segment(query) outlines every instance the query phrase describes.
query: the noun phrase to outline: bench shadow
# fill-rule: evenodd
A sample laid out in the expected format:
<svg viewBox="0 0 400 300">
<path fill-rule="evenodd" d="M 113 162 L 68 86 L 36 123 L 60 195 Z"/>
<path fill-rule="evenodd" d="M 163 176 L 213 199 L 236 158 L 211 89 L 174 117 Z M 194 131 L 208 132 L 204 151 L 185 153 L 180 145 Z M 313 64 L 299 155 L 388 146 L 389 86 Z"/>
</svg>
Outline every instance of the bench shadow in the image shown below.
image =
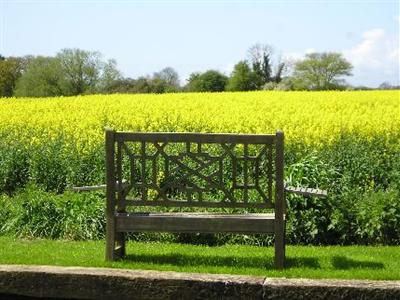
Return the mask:
<svg viewBox="0 0 400 300">
<path fill-rule="evenodd" d="M 206 266 L 235 267 L 258 268 L 262 267 L 266 269 L 274 269 L 274 258 L 267 256 L 265 258 L 255 257 L 253 258 L 249 257 L 223 256 L 225 257 L 217 256 L 203 256 L 172 253 L 170 254 L 161 255 L 143 254 L 129 254 L 124 257 L 125 261 L 140 263 L 163 264 L 168 264 L 178 266 L 205 265 Z M 295 268 L 299 267 L 317 269 L 321 267 L 317 259 L 308 257 L 300 257 L 292 258 L 286 257 L 286 268 Z"/>
<path fill-rule="evenodd" d="M 364 261 L 360 261 L 348 258 L 344 256 L 334 256 L 332 259 L 332 264 L 335 269 L 345 270 L 352 269 L 360 268 L 361 269 L 383 269 L 384 267 L 383 263 L 378 262 Z"/>
</svg>

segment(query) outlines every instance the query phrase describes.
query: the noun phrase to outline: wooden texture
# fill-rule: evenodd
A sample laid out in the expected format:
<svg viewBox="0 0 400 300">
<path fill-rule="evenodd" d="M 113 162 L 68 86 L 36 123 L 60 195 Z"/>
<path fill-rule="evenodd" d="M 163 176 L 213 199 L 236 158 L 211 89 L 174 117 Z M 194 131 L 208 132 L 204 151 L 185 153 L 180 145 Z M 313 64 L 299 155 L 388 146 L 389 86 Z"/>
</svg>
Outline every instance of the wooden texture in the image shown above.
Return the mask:
<svg viewBox="0 0 400 300">
<path fill-rule="evenodd" d="M 115 239 L 116 235 L 115 226 L 115 186 L 116 182 L 115 177 L 115 142 L 114 137 L 115 133 L 111 130 L 106 130 L 105 134 L 106 158 L 106 196 L 107 200 L 106 205 L 106 260 L 114 260 L 115 256 Z"/>
<path fill-rule="evenodd" d="M 258 233 L 274 233 L 274 214 L 256 215 L 249 214 L 231 215 L 203 214 L 152 214 L 119 214 L 116 218 L 116 227 L 117 231 L 130 232 L 153 231 L 165 232 L 208 233 L 214 233 L 218 232 L 225 233 L 241 233 L 245 234 Z"/>
<path fill-rule="evenodd" d="M 312 188 L 297 187 L 293 187 L 287 186 L 289 187 L 285 187 L 285 191 L 289 193 L 292 193 L 300 195 L 307 197 L 312 197 L 310 196 L 323 198 L 327 197 L 327 191 L 325 190 L 316 189 Z"/>
<path fill-rule="evenodd" d="M 83 191 L 88 191 L 101 190 L 106 189 L 107 185 L 105 184 L 100 184 L 102 185 L 86 186 L 72 187 L 72 191 L 78 192 Z"/>
<path fill-rule="evenodd" d="M 106 134 L 107 226 L 106 249 L 106 259 L 111 260 L 125 255 L 125 233 L 146 231 L 224 233 L 266 233 L 275 235 L 275 265 L 278 270 L 285 267 L 285 191 L 306 196 L 324 197 L 328 194 L 325 190 L 285 187 L 284 180 L 284 133 L 279 131 L 275 135 L 176 133 L 145 133 L 115 132 L 107 129 Z M 263 209 L 274 209 L 274 214 L 241 214 L 189 213 L 126 213 L 127 206 L 224 208 Z"/>
<path fill-rule="evenodd" d="M 274 205 L 270 203 L 232 203 L 228 201 L 222 202 L 211 202 L 200 201 L 196 202 L 192 201 L 182 201 L 158 200 L 148 201 L 136 200 L 128 198 L 127 197 L 126 201 L 126 206 L 144 206 L 175 207 L 192 207 L 215 208 L 248 208 L 269 209 L 274 208 Z"/>
<path fill-rule="evenodd" d="M 119 138 L 117 142 L 117 180 L 127 179 L 129 185 L 124 195 L 118 194 L 117 202 L 127 200 L 125 205 L 156 206 L 174 206 L 181 207 L 186 205 L 196 207 L 216 207 L 273 208 L 273 189 L 272 178 L 273 170 L 271 141 L 275 140 L 274 136 L 266 135 L 262 136 L 264 143 L 260 143 L 260 136 L 255 135 L 197 134 L 150 134 L 151 139 L 145 134 L 133 134 L 123 133 L 122 137 L 116 133 Z M 139 140 L 121 140 L 128 136 Z M 202 141 L 193 142 L 194 136 Z"/>
<path fill-rule="evenodd" d="M 137 133 L 106 131 L 107 195 L 107 235 L 106 258 L 112 260 L 125 255 L 125 233 L 146 231 L 222 233 L 239 233 L 246 234 L 263 233 L 274 234 L 284 232 L 285 223 L 283 219 L 284 207 L 277 205 L 277 197 L 283 197 L 282 193 L 275 193 L 279 186 L 283 186 L 283 170 L 277 170 L 277 163 L 283 165 L 283 153 L 278 153 L 278 143 L 281 135 L 171 133 Z M 272 214 L 236 214 L 226 215 L 205 213 L 201 214 L 192 213 L 178 214 L 165 213 L 161 214 L 130 214 L 125 212 L 127 206 L 193 207 L 212 208 L 278 209 L 280 215 Z M 279 256 L 285 253 L 279 250 Z M 162 173 L 162 181 L 158 180 Z M 117 182 L 125 182 L 121 186 Z"/>
<path fill-rule="evenodd" d="M 284 219 L 285 207 L 284 184 L 284 136 L 283 132 L 277 132 L 276 135 L 276 177 L 276 189 L 275 212 L 275 267 L 278 269 L 283 269 L 285 261 L 285 223 Z"/>
<path fill-rule="evenodd" d="M 99 184 L 101 185 L 86 186 L 82 186 L 72 187 L 72 191 L 77 192 L 82 192 L 99 190 L 103 190 L 107 188 L 107 184 Z M 128 185 L 125 180 L 125 182 L 122 183 L 122 189 L 123 189 L 128 187 Z M 119 183 L 117 180 L 116 185 L 118 187 L 119 187 Z"/>
<path fill-rule="evenodd" d="M 156 142 L 170 142 L 175 143 L 180 142 L 203 143 L 245 143 L 250 141 L 255 144 L 270 144 L 274 143 L 275 137 L 274 135 L 245 134 L 240 134 L 196 133 L 144 133 L 122 132 L 117 132 L 115 137 L 117 141 L 133 141 Z"/>
</svg>

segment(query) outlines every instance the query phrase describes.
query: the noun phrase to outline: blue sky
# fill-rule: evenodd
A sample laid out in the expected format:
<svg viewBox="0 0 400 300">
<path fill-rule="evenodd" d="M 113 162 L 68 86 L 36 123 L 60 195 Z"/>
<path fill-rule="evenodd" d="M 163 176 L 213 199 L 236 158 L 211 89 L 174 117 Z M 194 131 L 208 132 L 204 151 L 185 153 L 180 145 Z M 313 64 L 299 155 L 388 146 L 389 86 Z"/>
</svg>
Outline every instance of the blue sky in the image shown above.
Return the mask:
<svg viewBox="0 0 400 300">
<path fill-rule="evenodd" d="M 0 0 L 0 52 L 3 56 L 40 55 L 53 55 L 63 48 L 77 48 L 100 51 L 106 58 L 115 58 L 124 76 L 135 77 L 153 73 L 169 65 L 177 70 L 183 83 L 191 72 L 216 69 L 229 74 L 235 63 L 247 57 L 247 49 L 256 42 L 273 45 L 276 57 L 291 61 L 301 58 L 305 53 L 316 51 L 339 51 L 354 65 L 353 76 L 347 79 L 351 83 L 372 86 L 377 86 L 384 81 L 399 85 L 399 1 L 256 1 L 127 1 L 74 1 L 38 1 Z"/>
</svg>

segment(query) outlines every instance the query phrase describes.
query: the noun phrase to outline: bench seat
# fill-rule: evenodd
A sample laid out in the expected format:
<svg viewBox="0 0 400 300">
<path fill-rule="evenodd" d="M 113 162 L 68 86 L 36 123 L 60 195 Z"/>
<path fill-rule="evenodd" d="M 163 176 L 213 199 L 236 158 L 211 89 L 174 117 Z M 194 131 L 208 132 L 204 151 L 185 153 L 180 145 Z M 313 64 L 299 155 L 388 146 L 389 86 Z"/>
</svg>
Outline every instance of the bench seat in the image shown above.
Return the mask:
<svg viewBox="0 0 400 300">
<path fill-rule="evenodd" d="M 274 233 L 274 229 L 275 217 L 274 213 L 267 214 L 223 214 L 201 213 L 115 213 L 116 232 L 138 232 L 145 231 L 195 233 L 199 232 L 204 233 L 241 233 L 245 234 L 262 233 Z"/>
</svg>

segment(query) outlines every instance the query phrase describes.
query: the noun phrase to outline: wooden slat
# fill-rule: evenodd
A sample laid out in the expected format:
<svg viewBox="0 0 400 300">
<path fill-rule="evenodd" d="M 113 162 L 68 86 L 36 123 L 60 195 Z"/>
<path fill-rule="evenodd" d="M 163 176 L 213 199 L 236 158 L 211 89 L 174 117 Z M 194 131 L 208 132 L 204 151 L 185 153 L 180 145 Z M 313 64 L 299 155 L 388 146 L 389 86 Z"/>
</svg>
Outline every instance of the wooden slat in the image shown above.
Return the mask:
<svg viewBox="0 0 400 300">
<path fill-rule="evenodd" d="M 155 232 L 186 232 L 190 233 L 194 232 L 211 233 L 219 232 L 226 233 L 274 233 L 274 214 L 262 214 L 254 215 L 250 214 L 232 215 L 200 214 L 171 214 L 118 214 L 116 217 L 116 225 L 117 231 L 124 232 L 157 231 Z"/>
<path fill-rule="evenodd" d="M 102 184 L 100 185 L 86 186 L 72 187 L 72 191 L 78 192 L 83 191 L 89 191 L 106 189 L 107 187 L 107 185 L 106 184 Z M 126 180 L 123 180 L 121 189 L 127 188 L 129 185 Z M 117 189 L 121 188 L 119 186 L 118 180 L 116 183 L 116 187 Z"/>
<path fill-rule="evenodd" d="M 249 175 L 248 168 L 248 159 L 247 161 L 248 155 L 248 144 L 244 144 L 243 166 L 243 173 L 244 179 L 243 183 L 244 189 L 243 196 L 243 200 L 246 204 L 248 201 L 248 173 Z"/>
<path fill-rule="evenodd" d="M 100 184 L 102 185 L 86 186 L 72 187 L 72 191 L 78 192 L 82 191 L 86 191 L 101 190 L 106 188 L 106 184 Z"/>
<path fill-rule="evenodd" d="M 276 188 L 275 211 L 275 267 L 278 269 L 283 269 L 285 262 L 285 227 L 284 216 L 285 212 L 284 179 L 284 133 L 280 131 L 276 133 L 276 163 L 275 161 L 276 169 Z"/>
<path fill-rule="evenodd" d="M 117 212 L 124 213 L 126 212 L 126 208 L 125 201 L 126 194 L 124 189 L 124 185 L 122 171 L 122 154 L 123 148 L 121 142 L 117 142 L 116 165 L 117 163 L 116 178 L 117 180 L 116 185 L 118 193 L 117 200 Z M 125 240 L 125 233 L 121 232 L 117 232 L 115 238 L 115 249 L 114 254 L 116 258 L 122 258 L 125 254 L 126 249 Z M 122 189 L 119 183 L 122 182 Z M 125 185 L 129 185 L 126 182 Z"/>
<path fill-rule="evenodd" d="M 143 140 L 141 143 L 141 192 L 142 200 L 145 201 L 147 200 L 146 177 L 146 161 L 145 157 L 146 151 L 146 144 Z"/>
<path fill-rule="evenodd" d="M 115 181 L 115 159 L 114 161 L 115 153 L 115 136 L 113 130 L 106 130 L 106 170 L 106 199 L 107 197 L 106 206 L 106 260 L 114 260 L 115 256 L 115 239 L 116 235 L 115 228 Z"/>
<path fill-rule="evenodd" d="M 155 200 L 147 201 L 137 200 L 126 198 L 126 206 L 147 206 L 151 207 L 155 206 L 164 207 L 193 207 L 216 208 L 258 208 L 263 209 L 274 208 L 273 204 L 269 202 L 266 203 L 264 202 L 253 203 L 249 202 L 248 203 L 238 202 L 232 203 L 228 201 L 221 202 L 217 202 L 205 201 L 203 198 L 203 201 L 190 201 L 192 202 L 187 201 L 169 200 Z"/>
<path fill-rule="evenodd" d="M 305 196 L 308 197 L 310 196 L 323 198 L 327 197 L 327 191 L 325 190 L 309 188 L 299 187 L 295 187 L 287 186 L 289 187 L 285 187 L 285 191 L 287 192 Z"/>
<path fill-rule="evenodd" d="M 125 245 L 117 245 L 114 250 L 114 257 L 117 258 L 122 258 L 125 254 Z M 126 234 L 122 232 L 117 233 L 120 235 L 122 234 Z"/>
<path fill-rule="evenodd" d="M 270 144 L 275 142 L 275 135 L 244 134 L 213 133 L 145 133 L 137 132 L 139 133 L 129 132 L 116 132 L 115 137 L 117 141 L 133 141 L 156 142 L 180 142 L 203 143 L 239 143 L 262 144 Z"/>
<path fill-rule="evenodd" d="M 273 150 L 272 145 L 269 145 L 268 148 L 267 153 L 268 151 L 268 166 L 266 172 L 267 170 L 268 178 L 268 200 L 271 201 L 273 197 L 272 193 L 273 177 Z"/>
</svg>

